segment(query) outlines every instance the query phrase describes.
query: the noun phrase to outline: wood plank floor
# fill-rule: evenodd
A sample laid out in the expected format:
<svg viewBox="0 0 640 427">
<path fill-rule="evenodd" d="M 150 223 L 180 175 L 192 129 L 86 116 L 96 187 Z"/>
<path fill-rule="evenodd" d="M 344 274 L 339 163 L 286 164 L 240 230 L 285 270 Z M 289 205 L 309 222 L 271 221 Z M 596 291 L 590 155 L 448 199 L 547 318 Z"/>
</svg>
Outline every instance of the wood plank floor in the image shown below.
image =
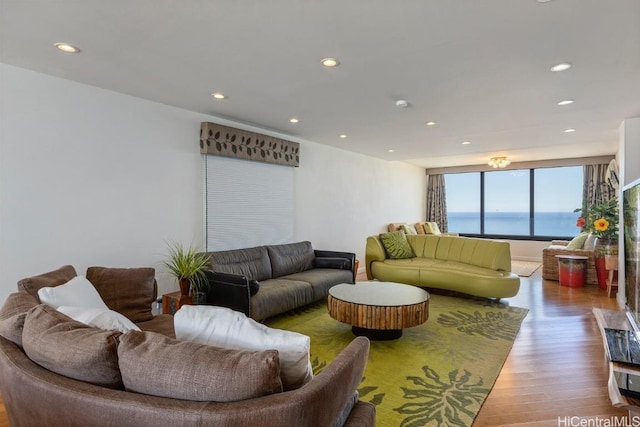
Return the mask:
<svg viewBox="0 0 640 427">
<path fill-rule="evenodd" d="M 625 411 L 616 409 L 611 405 L 607 391 L 608 369 L 602 339 L 592 312 L 593 307 L 612 309 L 618 309 L 615 297 L 607 298 L 606 292 L 591 284 L 583 288 L 570 288 L 559 286 L 558 282 L 542 280 L 540 268 L 531 278 L 522 278 L 520 291 L 517 296 L 508 300 L 511 305 L 529 309 L 513 348 L 492 390 L 475 421 L 474 426 L 516 426 L 625 425 L 621 424 L 595 424 L 598 420 L 621 420 L 629 414 Z"/>
<path fill-rule="evenodd" d="M 559 286 L 557 282 L 541 280 L 539 269 L 531 278 L 522 278 L 519 296 L 507 300 L 510 304 L 530 310 L 498 379 L 475 421 L 474 426 L 515 426 L 519 427 L 577 425 L 621 425 L 617 424 L 579 424 L 601 420 L 621 419 L 627 415 L 626 411 L 618 410 L 611 406 L 606 389 L 607 368 L 601 336 L 592 313 L 593 307 L 617 309 L 615 298 L 607 298 L 606 292 L 593 285 L 582 288 L 568 288 Z M 4 407 L 0 400 L 0 427 L 9 426 Z M 567 417 L 579 417 L 572 422 L 559 422 L 559 416 L 562 421 Z"/>
</svg>

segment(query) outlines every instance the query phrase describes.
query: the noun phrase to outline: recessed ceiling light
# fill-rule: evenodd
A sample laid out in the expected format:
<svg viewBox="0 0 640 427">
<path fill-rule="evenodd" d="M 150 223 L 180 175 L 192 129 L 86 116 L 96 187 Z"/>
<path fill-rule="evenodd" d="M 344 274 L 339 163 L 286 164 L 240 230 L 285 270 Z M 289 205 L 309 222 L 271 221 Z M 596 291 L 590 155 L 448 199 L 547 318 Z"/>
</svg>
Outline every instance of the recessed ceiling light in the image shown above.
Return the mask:
<svg viewBox="0 0 640 427">
<path fill-rule="evenodd" d="M 567 99 L 558 102 L 557 105 L 562 106 L 569 105 L 575 102 L 571 99 Z"/>
<path fill-rule="evenodd" d="M 346 134 L 340 134 L 339 137 L 340 138 L 344 139 L 348 137 L 347 136 Z"/>
<path fill-rule="evenodd" d="M 66 53 L 76 53 L 80 52 L 80 49 L 76 47 L 66 43 L 55 43 L 54 46 L 61 51 L 65 52 Z"/>
<path fill-rule="evenodd" d="M 425 123 L 425 125 L 430 126 L 435 126 L 436 124 L 436 122 L 434 121 L 429 121 Z"/>
<path fill-rule="evenodd" d="M 550 70 L 555 72 L 558 71 L 564 71 L 569 69 L 573 66 L 571 64 L 567 63 L 561 63 L 554 65 Z"/>
<path fill-rule="evenodd" d="M 536 0 L 537 2 L 542 3 L 550 2 L 552 0 Z"/>
<path fill-rule="evenodd" d="M 395 150 L 393 149 L 389 149 L 388 152 L 391 153 L 395 152 Z"/>
<path fill-rule="evenodd" d="M 213 98 L 221 100 L 226 98 L 226 96 L 224 94 L 216 92 L 215 92 L 210 95 L 213 97 Z"/>
<path fill-rule="evenodd" d="M 567 133 L 571 133 L 576 131 L 576 129 L 574 128 L 567 128 L 569 129 L 565 129 L 563 132 Z"/>
<path fill-rule="evenodd" d="M 298 120 L 300 119 L 293 117 L 289 119 L 289 122 L 292 123 L 297 123 L 300 121 Z"/>
<path fill-rule="evenodd" d="M 330 58 L 325 58 L 321 60 L 321 64 L 326 67 L 335 67 L 339 65 L 340 63 L 337 59 L 328 57 Z"/>
<path fill-rule="evenodd" d="M 460 144 L 465 145 L 471 145 L 471 142 L 469 141 L 464 141 Z"/>
</svg>

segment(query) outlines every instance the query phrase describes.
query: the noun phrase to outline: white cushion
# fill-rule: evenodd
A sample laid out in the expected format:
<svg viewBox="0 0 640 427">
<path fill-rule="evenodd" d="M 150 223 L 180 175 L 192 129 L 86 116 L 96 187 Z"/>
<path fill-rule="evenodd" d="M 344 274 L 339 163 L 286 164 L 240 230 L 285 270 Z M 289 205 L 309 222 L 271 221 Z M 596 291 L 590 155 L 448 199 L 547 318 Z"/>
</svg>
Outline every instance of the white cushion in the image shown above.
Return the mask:
<svg viewBox="0 0 640 427">
<path fill-rule="evenodd" d="M 242 313 L 221 307 L 198 305 L 185 305 L 174 314 L 174 326 L 177 339 L 229 349 L 258 351 L 259 350 L 278 349 L 281 368 L 281 378 L 284 390 L 290 390 L 298 388 L 312 379 L 313 375 L 309 354 L 310 346 L 310 338 L 304 334 L 270 328 L 253 320 Z"/>
<path fill-rule="evenodd" d="M 60 306 L 56 310 L 77 321 L 100 329 L 109 330 L 116 330 L 124 333 L 130 330 L 140 331 L 140 328 L 122 314 L 108 309 L 71 306 Z"/>
<path fill-rule="evenodd" d="M 108 308 L 101 298 L 94 286 L 83 276 L 76 276 L 68 282 L 62 285 L 54 287 L 44 287 L 38 290 L 38 295 L 41 302 L 50 306 L 56 309 L 61 306 L 71 306 L 93 308 L 100 308 L 108 310 Z"/>
</svg>

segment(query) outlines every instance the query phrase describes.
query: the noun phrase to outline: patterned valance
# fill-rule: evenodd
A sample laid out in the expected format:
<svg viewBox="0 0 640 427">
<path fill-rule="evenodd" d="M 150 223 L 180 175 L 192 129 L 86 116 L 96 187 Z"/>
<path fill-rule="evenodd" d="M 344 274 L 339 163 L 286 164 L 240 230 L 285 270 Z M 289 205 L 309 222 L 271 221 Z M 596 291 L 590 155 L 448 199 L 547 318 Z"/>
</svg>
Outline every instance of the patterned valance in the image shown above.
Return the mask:
<svg viewBox="0 0 640 427">
<path fill-rule="evenodd" d="M 200 139 L 200 154 L 207 154 L 272 163 L 297 167 L 299 166 L 299 143 L 294 142 L 270 136 L 207 122 L 202 122 L 201 126 Z"/>
</svg>

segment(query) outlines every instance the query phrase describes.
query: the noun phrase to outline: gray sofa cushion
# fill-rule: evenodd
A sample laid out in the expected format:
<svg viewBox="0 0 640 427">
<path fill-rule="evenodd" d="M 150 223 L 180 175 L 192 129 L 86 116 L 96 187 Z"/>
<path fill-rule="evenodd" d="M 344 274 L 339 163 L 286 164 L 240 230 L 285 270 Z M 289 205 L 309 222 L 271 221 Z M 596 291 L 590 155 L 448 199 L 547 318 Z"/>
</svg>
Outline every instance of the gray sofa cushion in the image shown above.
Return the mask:
<svg viewBox="0 0 640 427">
<path fill-rule="evenodd" d="M 277 350 L 253 351 L 230 350 L 206 345 L 172 339 L 152 332 L 130 331 L 121 336 L 118 352 L 123 381 L 127 390 L 156 396 L 188 400 L 223 402 L 229 402 L 254 398 L 283 391 L 280 378 L 280 364 Z"/>
<path fill-rule="evenodd" d="M 153 319 L 151 308 L 152 304 L 156 297 L 157 291 L 154 268 L 119 268 L 91 267 L 87 269 L 86 277 L 94 286 L 107 306 L 112 310 L 119 312 L 135 323 L 149 321 Z"/>
<path fill-rule="evenodd" d="M 308 270 L 313 268 L 313 262 L 315 254 L 311 244 L 309 241 L 280 245 L 267 246 L 268 253 L 271 263 L 271 267 L 273 275 L 272 277 L 277 278 L 283 276 Z"/>
<path fill-rule="evenodd" d="M 281 277 L 284 280 L 293 280 L 311 283 L 313 291 L 313 299 L 316 300 L 322 299 L 328 295 L 328 290 L 333 286 L 343 283 L 352 283 L 353 277 L 351 270 L 344 270 L 317 268 Z"/>
<path fill-rule="evenodd" d="M 256 320 L 262 320 L 302 306 L 310 303 L 314 301 L 314 291 L 312 287 L 308 282 L 291 280 L 278 278 L 262 281 L 260 291 L 251 298 L 251 317 Z"/>
<path fill-rule="evenodd" d="M 237 274 L 245 276 L 249 279 L 254 279 L 260 281 L 266 280 L 272 278 L 272 271 L 271 264 L 266 247 L 261 247 L 232 250 L 206 253 L 210 256 L 209 265 L 212 271 L 226 273 Z"/>
<path fill-rule="evenodd" d="M 37 293 L 40 288 L 47 287 L 55 287 L 64 284 L 78 275 L 72 265 L 66 265 L 55 270 L 35 276 L 23 279 L 18 282 L 18 290 L 23 290 L 30 294 L 40 301 Z"/>
<path fill-rule="evenodd" d="M 25 319 L 28 311 L 39 304 L 39 301 L 34 297 L 26 292 L 17 292 L 9 295 L 7 299 L 0 310 L 0 335 L 9 340 L 22 347 L 22 336 Z"/>
<path fill-rule="evenodd" d="M 30 310 L 25 319 L 23 334 L 23 341 L 24 351 L 30 359 L 39 365 L 51 371 L 67 377 L 105 387 L 117 389 L 123 389 L 118 363 L 117 349 L 120 332 L 97 329 L 78 322 L 48 306 L 41 304 Z"/>
</svg>

